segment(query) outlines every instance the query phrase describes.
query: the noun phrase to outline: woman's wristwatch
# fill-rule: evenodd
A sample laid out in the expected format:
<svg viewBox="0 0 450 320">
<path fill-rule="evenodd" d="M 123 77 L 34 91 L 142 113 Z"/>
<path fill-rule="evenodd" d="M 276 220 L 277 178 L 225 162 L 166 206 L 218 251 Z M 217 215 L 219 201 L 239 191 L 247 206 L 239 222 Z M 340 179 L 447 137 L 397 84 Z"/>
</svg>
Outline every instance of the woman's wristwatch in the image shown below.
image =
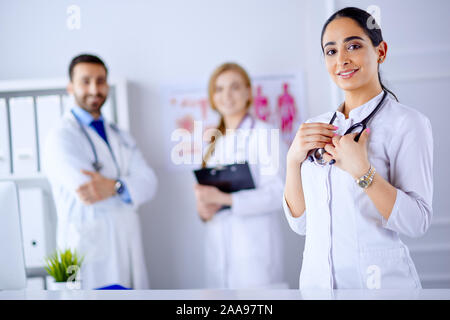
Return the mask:
<svg viewBox="0 0 450 320">
<path fill-rule="evenodd" d="M 373 180 L 376 170 L 370 165 L 369 171 L 364 175 L 358 179 L 357 178 L 356 182 L 360 187 L 364 189 L 368 188 L 371 184 Z"/>
</svg>

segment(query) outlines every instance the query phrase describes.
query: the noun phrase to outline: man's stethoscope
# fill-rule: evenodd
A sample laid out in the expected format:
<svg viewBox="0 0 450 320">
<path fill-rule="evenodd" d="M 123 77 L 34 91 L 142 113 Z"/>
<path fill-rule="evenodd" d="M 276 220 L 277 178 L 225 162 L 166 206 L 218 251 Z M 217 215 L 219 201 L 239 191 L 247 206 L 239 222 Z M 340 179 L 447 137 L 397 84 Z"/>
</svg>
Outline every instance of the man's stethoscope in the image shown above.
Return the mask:
<svg viewBox="0 0 450 320">
<path fill-rule="evenodd" d="M 71 109 L 71 112 L 78 123 L 80 127 L 81 130 L 87 139 L 89 143 L 94 156 L 94 161 L 92 165 L 95 171 L 98 172 L 103 168 L 103 166 L 99 161 L 97 152 L 94 144 L 88 133 L 84 127 L 81 121 Z M 113 151 L 109 144 L 107 143 L 108 148 L 112 156 L 117 172 L 117 177 L 120 177 L 120 169 Z M 115 132 L 122 138 L 120 135 L 119 129 L 115 126 L 113 124 L 109 124 L 110 128 Z M 122 139 L 122 143 L 127 146 L 127 143 Z"/>
<path fill-rule="evenodd" d="M 385 90 L 383 96 L 381 100 L 375 108 L 365 119 L 360 122 L 356 123 L 349 128 L 343 135 L 346 135 L 352 132 L 359 127 L 361 127 L 361 131 L 355 136 L 354 141 L 358 142 L 360 137 L 363 132 L 367 127 L 368 123 L 373 117 L 375 114 L 381 107 L 387 95 Z M 322 156 L 326 153 L 325 148 L 316 149 L 312 150 L 308 156 L 308 159 L 312 162 L 316 163 L 317 165 L 324 166 L 326 163 Z M 328 124 L 332 124 L 337 116 L 337 112 L 335 112 L 332 118 Z M 329 162 L 330 166 L 335 163 L 334 159 Z"/>
</svg>

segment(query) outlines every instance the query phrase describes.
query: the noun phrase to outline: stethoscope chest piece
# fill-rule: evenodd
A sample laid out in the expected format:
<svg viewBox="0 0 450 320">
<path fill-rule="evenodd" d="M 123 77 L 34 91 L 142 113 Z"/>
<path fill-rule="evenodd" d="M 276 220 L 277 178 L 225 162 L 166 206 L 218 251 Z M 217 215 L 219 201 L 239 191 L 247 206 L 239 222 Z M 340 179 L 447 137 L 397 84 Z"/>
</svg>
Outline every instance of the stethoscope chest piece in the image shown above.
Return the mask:
<svg viewBox="0 0 450 320">
<path fill-rule="evenodd" d="M 96 161 L 92 163 L 92 165 L 94 169 L 96 172 L 100 172 L 103 167 L 103 166 L 100 162 Z"/>
<path fill-rule="evenodd" d="M 322 166 L 326 164 L 325 159 L 324 161 L 323 156 L 326 152 L 325 149 L 322 148 L 314 150 L 312 159 L 313 158 L 315 163 Z"/>
<path fill-rule="evenodd" d="M 384 91 L 382 98 L 378 104 L 375 108 L 363 121 L 356 123 L 349 128 L 344 134 L 345 135 L 349 134 L 356 130 L 356 129 L 360 128 L 359 133 L 355 137 L 353 141 L 358 142 L 360 137 L 363 132 L 367 127 L 368 122 L 372 119 L 375 114 L 380 108 L 385 100 L 388 92 Z M 326 153 L 324 148 L 312 150 L 308 156 L 309 161 L 321 166 L 324 166 L 326 163 L 322 156 Z M 333 124 L 333 123 L 336 118 L 336 112 L 335 112 L 329 124 Z M 332 165 L 336 162 L 333 160 L 328 164 Z"/>
</svg>

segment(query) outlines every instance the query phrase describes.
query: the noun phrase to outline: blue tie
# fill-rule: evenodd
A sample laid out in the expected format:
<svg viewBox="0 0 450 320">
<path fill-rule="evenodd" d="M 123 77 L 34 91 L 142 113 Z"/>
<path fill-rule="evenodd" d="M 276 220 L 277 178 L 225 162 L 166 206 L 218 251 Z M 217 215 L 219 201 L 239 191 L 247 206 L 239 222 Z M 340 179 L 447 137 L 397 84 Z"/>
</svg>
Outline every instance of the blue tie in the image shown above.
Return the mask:
<svg viewBox="0 0 450 320">
<path fill-rule="evenodd" d="M 108 144 L 108 140 L 107 139 L 105 130 L 103 120 L 99 120 L 93 120 L 90 124 L 90 126 L 92 126 L 105 142 Z"/>
</svg>

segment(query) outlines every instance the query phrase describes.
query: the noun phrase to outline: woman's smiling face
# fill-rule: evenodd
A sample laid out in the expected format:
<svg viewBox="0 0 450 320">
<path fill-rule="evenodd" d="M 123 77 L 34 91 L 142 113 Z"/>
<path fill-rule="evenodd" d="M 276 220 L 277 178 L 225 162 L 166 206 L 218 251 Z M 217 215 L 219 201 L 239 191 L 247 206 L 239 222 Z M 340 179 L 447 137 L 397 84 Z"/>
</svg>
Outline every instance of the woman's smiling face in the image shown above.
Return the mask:
<svg viewBox="0 0 450 320">
<path fill-rule="evenodd" d="M 352 18 L 337 18 L 329 23 L 325 31 L 322 41 L 323 50 L 327 69 L 334 82 L 342 89 L 346 91 L 350 91 L 359 89 L 378 81 L 378 64 L 384 60 L 387 49 L 387 44 L 383 41 L 375 48 L 370 39 L 361 27 Z"/>
<path fill-rule="evenodd" d="M 222 116 L 231 116 L 245 112 L 248 106 L 251 95 L 251 89 L 247 86 L 244 78 L 241 74 L 234 70 L 228 70 L 219 75 L 216 80 L 214 93 L 213 97 L 214 103 L 217 109 Z"/>
</svg>

